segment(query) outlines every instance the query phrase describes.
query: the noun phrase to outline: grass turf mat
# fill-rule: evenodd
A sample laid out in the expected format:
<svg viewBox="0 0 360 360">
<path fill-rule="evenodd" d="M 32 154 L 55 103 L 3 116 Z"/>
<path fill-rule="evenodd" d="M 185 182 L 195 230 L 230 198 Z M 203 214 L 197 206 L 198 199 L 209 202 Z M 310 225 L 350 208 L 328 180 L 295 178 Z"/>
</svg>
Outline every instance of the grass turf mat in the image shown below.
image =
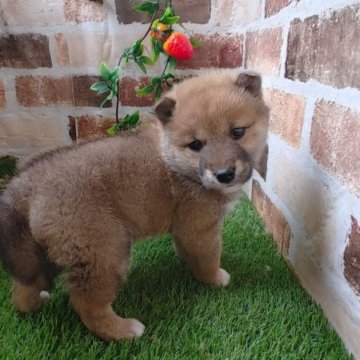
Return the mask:
<svg viewBox="0 0 360 360">
<path fill-rule="evenodd" d="M 279 359 L 338 360 L 350 358 L 336 334 L 331 328 L 319 309 L 301 287 L 283 260 L 276 252 L 276 248 L 266 233 L 262 222 L 247 200 L 242 199 L 236 209 L 227 216 L 223 233 L 224 241 L 222 265 L 232 276 L 228 288 L 220 289 L 197 283 L 193 280 L 187 267 L 175 256 L 169 237 L 164 237 L 138 243 L 134 246 L 132 266 L 127 282 L 121 291 L 114 305 L 116 311 L 122 316 L 138 318 L 147 327 L 142 338 L 106 344 L 87 331 L 69 305 L 67 296 L 59 282 L 48 302 L 40 312 L 32 315 L 19 315 L 12 306 L 9 299 L 10 282 L 4 272 L 0 270 L 0 359 L 170 359 Z"/>
</svg>

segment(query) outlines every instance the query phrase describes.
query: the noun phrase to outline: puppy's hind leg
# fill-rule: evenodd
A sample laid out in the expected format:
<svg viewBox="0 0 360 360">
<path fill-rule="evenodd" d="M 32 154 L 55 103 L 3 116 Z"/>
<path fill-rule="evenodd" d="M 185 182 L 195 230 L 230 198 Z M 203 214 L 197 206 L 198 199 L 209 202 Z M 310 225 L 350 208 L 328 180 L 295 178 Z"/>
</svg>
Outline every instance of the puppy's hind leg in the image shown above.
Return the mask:
<svg viewBox="0 0 360 360">
<path fill-rule="evenodd" d="M 17 278 L 14 279 L 12 285 L 11 294 L 12 302 L 18 311 L 27 313 L 39 310 L 49 295 L 48 291 L 52 289 L 54 280 L 58 273 L 59 269 L 57 266 L 51 263 L 44 257 L 38 255 L 38 262 L 36 266 L 31 266 L 29 269 L 29 263 L 22 267 L 22 270 L 17 270 Z"/>
<path fill-rule="evenodd" d="M 129 338 L 140 337 L 144 330 L 144 325 L 135 319 L 126 319 L 122 318 L 115 313 L 112 307 L 112 303 L 115 298 L 118 287 L 124 279 L 128 261 L 130 254 L 131 240 L 121 235 L 124 231 L 116 231 L 116 228 L 108 228 L 105 234 L 100 234 L 92 233 L 91 246 L 87 246 L 83 249 L 78 247 L 78 253 L 83 255 L 78 257 L 77 262 L 72 267 L 67 277 L 70 299 L 76 311 L 85 325 L 98 336 L 107 341 L 125 339 Z M 99 235 L 99 239 L 94 239 L 95 235 Z"/>
</svg>

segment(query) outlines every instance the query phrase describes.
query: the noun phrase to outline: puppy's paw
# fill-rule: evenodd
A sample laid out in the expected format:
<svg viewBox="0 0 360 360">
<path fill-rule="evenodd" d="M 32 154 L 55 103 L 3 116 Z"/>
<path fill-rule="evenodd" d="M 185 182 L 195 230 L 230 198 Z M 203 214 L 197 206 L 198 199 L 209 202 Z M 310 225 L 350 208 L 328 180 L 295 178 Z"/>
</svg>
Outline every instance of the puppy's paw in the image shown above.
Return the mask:
<svg viewBox="0 0 360 360">
<path fill-rule="evenodd" d="M 221 287 L 225 287 L 229 284 L 230 280 L 230 275 L 228 272 L 221 268 L 220 267 L 217 273 L 214 285 L 217 286 Z"/>
<path fill-rule="evenodd" d="M 145 326 L 139 321 L 135 319 L 126 319 L 128 328 L 127 327 L 127 331 L 126 338 L 134 338 L 141 337 L 145 329 Z"/>
<path fill-rule="evenodd" d="M 49 300 L 50 295 L 48 291 L 42 290 L 39 295 L 41 299 L 44 299 L 42 300 L 47 301 L 48 298 Z"/>
</svg>

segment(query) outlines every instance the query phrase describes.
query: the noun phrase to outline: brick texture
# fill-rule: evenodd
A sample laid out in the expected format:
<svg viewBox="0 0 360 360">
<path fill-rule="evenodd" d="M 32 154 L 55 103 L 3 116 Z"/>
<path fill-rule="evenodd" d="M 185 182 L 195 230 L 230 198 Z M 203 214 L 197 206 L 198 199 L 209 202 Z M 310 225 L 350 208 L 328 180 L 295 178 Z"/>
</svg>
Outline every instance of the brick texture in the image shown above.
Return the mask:
<svg viewBox="0 0 360 360">
<path fill-rule="evenodd" d="M 350 285 L 353 289 L 357 295 L 360 295 L 360 227 L 357 220 L 353 216 L 351 219 L 352 223 L 347 246 L 346 246 L 344 254 L 344 275 Z"/>
<path fill-rule="evenodd" d="M 130 31 L 122 31 L 118 34 L 98 33 L 70 32 L 58 33 L 55 37 L 56 54 L 57 60 L 60 66 L 83 67 L 89 66 L 98 68 L 100 63 L 104 61 L 113 67 L 118 61 L 120 56 L 127 47 L 128 47 L 144 34 L 145 30 L 142 26 L 137 26 Z"/>
<path fill-rule="evenodd" d="M 352 111 L 350 109 L 342 107 L 334 103 L 324 101 L 320 101 L 316 105 L 312 126 L 310 143 L 312 152 L 316 160 L 327 169 L 335 174 L 349 185 L 358 194 L 360 194 L 360 119 L 360 114 Z"/>
<path fill-rule="evenodd" d="M 77 140 L 86 140 L 91 139 L 102 136 L 107 136 L 107 129 L 116 123 L 114 118 L 98 116 L 85 115 L 83 116 L 76 117 L 71 121 L 75 120 L 77 127 Z"/>
<path fill-rule="evenodd" d="M 246 37 L 246 59 L 245 64 L 246 68 L 259 71 L 266 75 L 272 75 L 276 76 L 279 75 L 280 65 L 280 60 L 282 41 L 282 28 L 278 28 L 269 29 L 248 33 Z"/>
<path fill-rule="evenodd" d="M 187 22 L 203 24 L 208 23 L 210 18 L 211 4 L 210 0 L 173 0 L 173 4 L 177 14 L 181 17 L 181 22 Z M 117 17 L 119 23 L 128 24 L 135 22 L 149 22 L 149 17 L 139 12 L 136 12 L 131 8 L 135 5 L 143 1 L 141 0 L 115 0 Z"/>
<path fill-rule="evenodd" d="M 333 12 L 330 16 L 323 20 L 317 16 L 313 16 L 302 21 L 298 19 L 293 21 L 290 28 L 288 39 L 288 53 L 286 61 L 286 78 L 295 79 L 305 82 L 312 78 L 320 82 L 340 88 L 349 86 L 350 87 L 360 88 L 360 74 L 359 70 L 360 66 L 360 29 L 359 25 L 360 11 L 360 5 L 351 7 L 347 7 L 342 10 L 337 12 Z"/>
<path fill-rule="evenodd" d="M 41 106 L 71 105 L 73 100 L 71 78 L 69 77 L 58 78 L 47 76 L 20 76 L 16 78 L 16 96 L 20 105 L 28 107 Z"/>
<path fill-rule="evenodd" d="M 99 80 L 99 77 L 95 76 L 86 76 L 61 77 L 41 76 L 21 76 L 16 78 L 16 93 L 17 99 L 20 105 L 28 107 L 43 106 L 72 105 L 79 107 L 98 107 L 106 96 L 106 94 L 102 94 L 99 96 L 89 88 L 93 83 Z M 111 107 L 111 101 L 103 107 Z"/>
<path fill-rule="evenodd" d="M 66 37 L 61 33 L 57 33 L 56 35 L 55 33 L 55 47 L 57 63 L 61 66 L 66 66 L 70 65 L 70 62 L 68 45 Z"/>
<path fill-rule="evenodd" d="M 51 67 L 52 65 L 49 49 L 49 42 L 47 36 L 38 34 L 20 34 L 16 35 L 12 34 L 8 34 L 0 36 L 0 67 L 21 68 L 28 68 L 30 69 L 42 67 Z"/>
<path fill-rule="evenodd" d="M 62 114 L 55 114 L 51 116 L 35 113 L 23 112 L 19 111 L 16 113 L 10 113 L 1 115 L 0 122 L 0 148 L 5 149 L 18 149 L 17 153 L 24 155 L 35 154 L 33 153 L 58 146 L 68 145 L 70 141 L 66 132 L 66 118 L 62 117 Z"/>
<path fill-rule="evenodd" d="M 0 80 L 0 107 L 1 109 L 6 108 L 7 103 L 6 102 L 5 92 L 4 85 Z"/>
<path fill-rule="evenodd" d="M 96 76 L 91 76 L 86 75 L 82 76 L 73 76 L 72 79 L 73 92 L 74 104 L 77 107 L 99 107 L 108 94 L 106 93 L 97 95 L 97 93 L 91 90 L 90 87 L 92 84 L 100 80 L 100 78 Z M 103 106 L 106 108 L 112 106 L 112 102 L 110 101 Z"/>
<path fill-rule="evenodd" d="M 265 101 L 270 108 L 270 131 L 281 137 L 284 140 L 291 146 L 298 148 L 300 144 L 305 108 L 305 99 L 301 96 L 291 94 L 280 91 L 276 89 L 266 89 L 264 92 Z"/>
<path fill-rule="evenodd" d="M 269 17 L 277 13 L 282 9 L 287 6 L 292 2 L 295 0 L 266 0 L 265 7 L 265 17 Z"/>
<path fill-rule="evenodd" d="M 4 21 L 4 25 L 9 26 L 44 26 L 49 25 L 53 26 L 62 24 L 65 20 L 63 6 L 63 1 L 35 0 L 1 0 L 0 11 L 2 20 Z"/>
<path fill-rule="evenodd" d="M 69 0 L 64 0 L 64 9 L 65 17 L 67 21 L 79 23 L 92 21 L 99 22 L 104 21 L 106 17 L 106 13 L 103 4 L 102 0 L 93 1 L 85 0 L 75 0 L 77 1 Z"/>
<path fill-rule="evenodd" d="M 266 226 L 268 230 L 273 236 L 273 238 L 278 247 L 279 252 L 283 255 L 286 256 L 288 253 L 289 244 L 291 236 L 291 229 L 285 218 L 281 213 L 262 190 L 260 184 L 255 180 L 253 181 L 252 196 L 252 201 L 256 209 L 265 221 Z"/>
<path fill-rule="evenodd" d="M 128 77 L 124 77 L 121 81 L 120 86 L 120 101 L 121 105 L 126 106 L 137 106 L 139 107 L 150 106 L 154 104 L 155 98 L 153 93 L 145 96 L 138 95 L 136 92 L 137 89 L 144 87 L 150 84 L 150 78 L 146 77 L 143 77 L 139 79 L 136 79 Z"/>
<path fill-rule="evenodd" d="M 217 34 L 212 35 L 198 35 L 194 37 L 201 42 L 201 47 L 194 49 L 194 56 L 189 60 L 177 62 L 177 68 L 182 69 L 196 69 L 212 67 L 217 68 L 234 68 L 242 66 L 243 60 L 243 44 L 244 40 L 242 35 L 231 35 L 227 34 L 223 35 Z"/>
</svg>

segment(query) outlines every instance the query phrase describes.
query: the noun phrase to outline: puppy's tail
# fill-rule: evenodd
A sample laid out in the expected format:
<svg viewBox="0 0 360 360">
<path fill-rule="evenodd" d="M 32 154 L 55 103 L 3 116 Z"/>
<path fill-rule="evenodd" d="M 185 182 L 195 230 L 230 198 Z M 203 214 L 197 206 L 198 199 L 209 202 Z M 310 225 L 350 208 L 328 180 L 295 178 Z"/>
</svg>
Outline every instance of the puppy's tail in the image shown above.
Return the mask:
<svg viewBox="0 0 360 360">
<path fill-rule="evenodd" d="M 37 278 L 42 271 L 42 265 L 44 258 L 41 250 L 32 237 L 26 216 L 22 214 L 14 207 L 6 202 L 0 196 L 0 260 L 5 270 L 17 280 L 26 285 L 32 284 Z"/>
</svg>

